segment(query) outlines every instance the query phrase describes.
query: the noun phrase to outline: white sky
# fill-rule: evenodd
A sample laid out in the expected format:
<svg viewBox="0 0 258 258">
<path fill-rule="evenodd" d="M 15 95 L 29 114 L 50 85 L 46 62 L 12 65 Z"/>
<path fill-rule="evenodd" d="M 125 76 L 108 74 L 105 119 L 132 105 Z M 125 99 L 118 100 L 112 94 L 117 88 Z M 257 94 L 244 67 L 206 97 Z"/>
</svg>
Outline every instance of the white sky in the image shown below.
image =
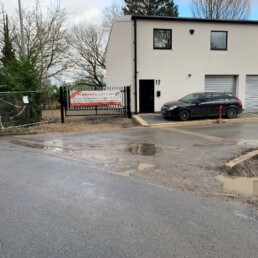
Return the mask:
<svg viewBox="0 0 258 258">
<path fill-rule="evenodd" d="M 90 20 L 93 18 L 98 17 L 101 15 L 101 11 L 104 7 L 112 4 L 113 0 L 60 0 L 61 4 L 62 7 L 65 8 L 70 15 L 69 16 L 72 23 L 77 23 L 82 20 Z M 0 0 L 0 4 L 3 4 L 5 9 L 7 13 L 11 14 L 16 10 L 18 9 L 18 0 Z M 20 0 L 23 8 L 29 9 L 33 6 L 35 6 L 35 0 Z M 47 6 L 51 6 L 51 3 L 55 4 L 59 1 L 57 0 L 40 0 L 40 4 L 43 10 Z"/>
<path fill-rule="evenodd" d="M 69 19 L 71 23 L 77 23 L 84 20 L 91 20 L 96 18 L 101 15 L 101 10 L 105 7 L 111 5 L 115 0 L 61 0 L 61 6 L 67 10 L 71 14 Z M 189 5 L 189 0 L 173 0 L 179 7 L 179 13 L 181 17 L 187 17 L 191 16 Z M 11 14 L 16 9 L 18 9 L 18 0 L 0 0 L 0 4 L 3 4 L 8 13 Z M 258 20 L 258 0 L 249 0 L 252 2 L 250 19 L 254 19 Z M 35 0 L 20 0 L 24 8 L 31 8 L 31 6 L 35 6 Z M 39 0 L 43 9 L 45 5 L 48 6 L 52 3 L 55 3 L 59 0 Z M 123 0 L 116 0 L 116 2 L 123 2 Z"/>
</svg>

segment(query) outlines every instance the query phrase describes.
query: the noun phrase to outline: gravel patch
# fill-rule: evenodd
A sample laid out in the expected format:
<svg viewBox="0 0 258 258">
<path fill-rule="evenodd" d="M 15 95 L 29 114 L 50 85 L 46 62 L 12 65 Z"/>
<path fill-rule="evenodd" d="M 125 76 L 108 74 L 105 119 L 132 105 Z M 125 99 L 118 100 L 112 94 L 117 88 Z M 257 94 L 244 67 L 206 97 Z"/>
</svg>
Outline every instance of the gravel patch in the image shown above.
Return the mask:
<svg viewBox="0 0 258 258">
<path fill-rule="evenodd" d="M 233 176 L 244 177 L 258 177 L 258 155 L 254 157 L 239 164 L 233 167 L 228 173 L 229 174 Z"/>
</svg>

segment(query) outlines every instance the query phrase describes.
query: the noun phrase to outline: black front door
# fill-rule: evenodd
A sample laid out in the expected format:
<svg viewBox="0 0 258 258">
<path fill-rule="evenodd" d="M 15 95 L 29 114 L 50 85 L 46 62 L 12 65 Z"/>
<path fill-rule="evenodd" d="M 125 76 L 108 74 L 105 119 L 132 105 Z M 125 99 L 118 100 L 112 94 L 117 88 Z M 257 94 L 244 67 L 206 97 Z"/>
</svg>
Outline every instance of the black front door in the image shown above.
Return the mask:
<svg viewBox="0 0 258 258">
<path fill-rule="evenodd" d="M 139 91 L 140 113 L 154 113 L 154 80 L 140 80 L 139 85 Z"/>
</svg>

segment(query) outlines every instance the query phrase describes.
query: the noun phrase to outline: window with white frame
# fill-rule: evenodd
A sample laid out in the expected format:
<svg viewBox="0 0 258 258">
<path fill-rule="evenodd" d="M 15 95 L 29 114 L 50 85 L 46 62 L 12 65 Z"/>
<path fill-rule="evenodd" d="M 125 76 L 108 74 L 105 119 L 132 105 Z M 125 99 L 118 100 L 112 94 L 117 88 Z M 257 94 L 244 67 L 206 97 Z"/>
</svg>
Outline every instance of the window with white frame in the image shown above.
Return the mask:
<svg viewBox="0 0 258 258">
<path fill-rule="evenodd" d="M 228 32 L 226 31 L 211 31 L 211 50 L 227 50 Z"/>
<path fill-rule="evenodd" d="M 172 30 L 170 29 L 154 29 L 153 34 L 153 39 L 154 49 L 172 49 Z"/>
</svg>

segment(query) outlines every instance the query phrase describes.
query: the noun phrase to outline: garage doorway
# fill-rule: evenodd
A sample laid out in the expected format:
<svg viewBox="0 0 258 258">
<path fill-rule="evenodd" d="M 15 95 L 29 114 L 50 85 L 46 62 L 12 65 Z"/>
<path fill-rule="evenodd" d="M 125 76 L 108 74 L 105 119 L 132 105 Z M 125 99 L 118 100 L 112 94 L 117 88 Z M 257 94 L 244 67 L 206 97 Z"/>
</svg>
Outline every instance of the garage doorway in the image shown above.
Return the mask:
<svg viewBox="0 0 258 258">
<path fill-rule="evenodd" d="M 246 81 L 245 98 L 245 110 L 258 110 L 258 75 L 249 75 L 247 76 L 246 77 Z"/>
<path fill-rule="evenodd" d="M 139 101 L 140 113 L 154 113 L 154 80 L 140 80 L 139 83 Z"/>
<path fill-rule="evenodd" d="M 205 78 L 205 91 L 208 92 L 222 92 L 229 93 L 235 95 L 236 95 L 236 76 L 230 75 L 206 75 Z"/>
</svg>

